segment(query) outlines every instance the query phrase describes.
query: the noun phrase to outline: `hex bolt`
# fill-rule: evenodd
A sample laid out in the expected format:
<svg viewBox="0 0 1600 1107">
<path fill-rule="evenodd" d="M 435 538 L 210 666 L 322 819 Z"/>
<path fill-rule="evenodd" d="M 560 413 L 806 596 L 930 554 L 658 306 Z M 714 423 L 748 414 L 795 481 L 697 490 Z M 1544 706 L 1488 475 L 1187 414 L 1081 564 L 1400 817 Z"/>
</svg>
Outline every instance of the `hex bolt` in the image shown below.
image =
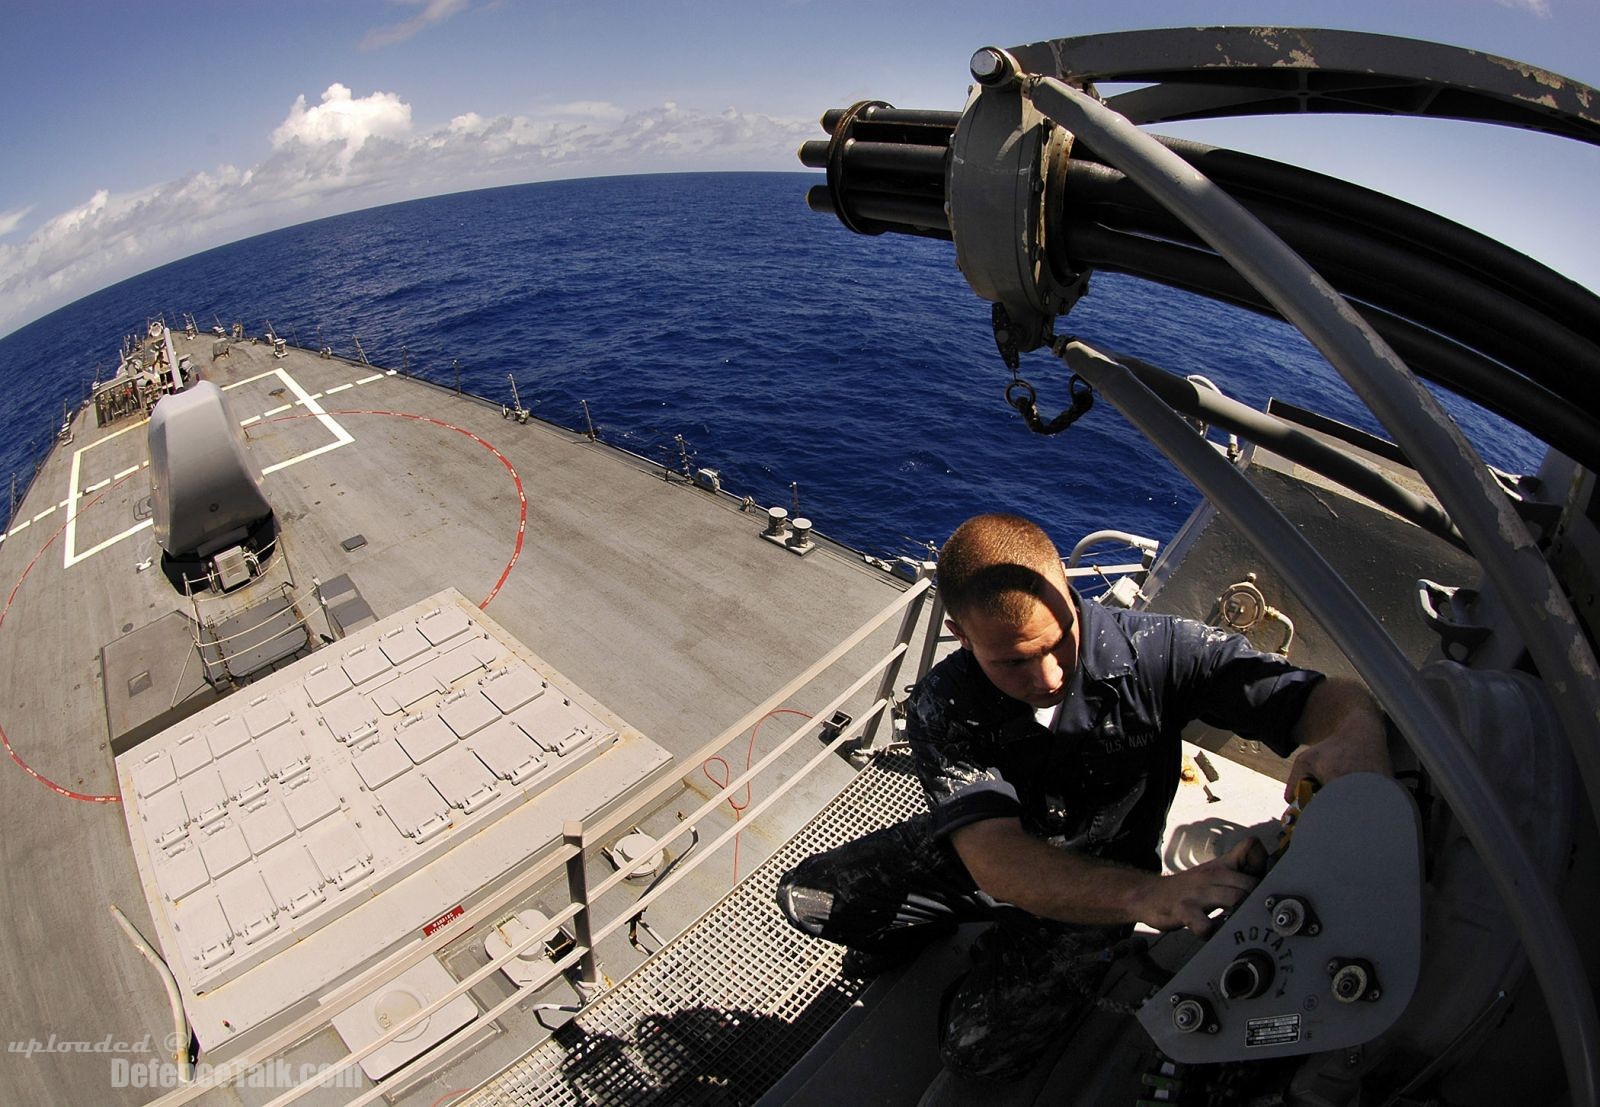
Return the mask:
<svg viewBox="0 0 1600 1107">
<path fill-rule="evenodd" d="M 996 82 L 1003 76 L 1006 68 L 1004 56 L 995 48 L 986 47 L 977 51 L 971 58 L 970 69 L 974 78 L 980 82 L 987 84 Z"/>
</svg>

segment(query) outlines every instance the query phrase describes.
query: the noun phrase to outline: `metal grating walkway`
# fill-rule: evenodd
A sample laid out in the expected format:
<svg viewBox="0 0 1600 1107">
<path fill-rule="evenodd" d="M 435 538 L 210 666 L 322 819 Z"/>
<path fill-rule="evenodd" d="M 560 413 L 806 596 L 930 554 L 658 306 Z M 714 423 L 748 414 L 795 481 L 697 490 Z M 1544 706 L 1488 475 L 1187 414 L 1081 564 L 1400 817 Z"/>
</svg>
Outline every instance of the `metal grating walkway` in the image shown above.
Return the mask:
<svg viewBox="0 0 1600 1107">
<path fill-rule="evenodd" d="M 859 997 L 867 982 L 839 977 L 842 948 L 793 930 L 777 909 L 774 897 L 778 877 L 805 857 L 926 809 L 906 750 L 880 754 L 812 820 L 703 916 L 543 1043 L 459 1103 L 464 1107 L 609 1107 L 692 1104 L 725 1107 L 752 1104 L 785 1074 Z"/>
</svg>

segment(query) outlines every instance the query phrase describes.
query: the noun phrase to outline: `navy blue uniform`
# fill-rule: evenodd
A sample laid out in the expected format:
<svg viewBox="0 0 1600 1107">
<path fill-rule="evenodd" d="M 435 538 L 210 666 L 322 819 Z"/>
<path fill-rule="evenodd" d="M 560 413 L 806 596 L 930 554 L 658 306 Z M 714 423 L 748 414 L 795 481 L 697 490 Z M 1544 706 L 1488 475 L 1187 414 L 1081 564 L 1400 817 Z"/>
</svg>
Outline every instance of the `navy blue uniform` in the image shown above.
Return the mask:
<svg viewBox="0 0 1600 1107">
<path fill-rule="evenodd" d="M 1294 749 L 1290 732 L 1320 675 L 1251 648 L 1242 637 L 1191 620 L 1107 609 L 1079 600 L 1080 658 L 1052 727 L 1039 724 L 1033 708 L 998 691 L 965 648 L 947 657 L 920 681 L 907 701 L 907 733 L 931 812 L 807 859 L 782 879 L 778 903 L 796 926 L 812 934 L 868 951 L 893 954 L 956 922 L 991 918 L 998 924 L 980 938 L 975 966 L 948 1002 L 941 1043 L 946 1065 L 963 1074 L 1004 1078 L 1019 1075 L 1077 1014 L 1104 970 L 1103 950 L 1127 934 L 1128 927 L 1084 927 L 1042 919 L 994 900 L 979 891 L 947 840 L 955 829 L 986 818 L 1017 817 L 1027 831 L 1060 847 L 1157 872 L 1162 833 L 1181 767 L 1181 731 L 1194 718 L 1261 742 L 1285 756 Z"/>
</svg>

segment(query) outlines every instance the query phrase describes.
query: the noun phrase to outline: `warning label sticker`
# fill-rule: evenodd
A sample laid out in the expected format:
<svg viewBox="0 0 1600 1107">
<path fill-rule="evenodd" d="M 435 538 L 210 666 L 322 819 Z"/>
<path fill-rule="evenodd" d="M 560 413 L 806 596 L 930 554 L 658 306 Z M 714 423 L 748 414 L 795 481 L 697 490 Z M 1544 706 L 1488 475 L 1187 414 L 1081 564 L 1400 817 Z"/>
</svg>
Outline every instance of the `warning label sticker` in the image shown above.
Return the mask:
<svg viewBox="0 0 1600 1107">
<path fill-rule="evenodd" d="M 1301 1026 L 1301 1016 L 1296 1013 L 1247 1020 L 1245 1042 L 1246 1047 L 1267 1046 L 1278 1046 L 1296 1043 L 1300 1040 Z"/>
</svg>

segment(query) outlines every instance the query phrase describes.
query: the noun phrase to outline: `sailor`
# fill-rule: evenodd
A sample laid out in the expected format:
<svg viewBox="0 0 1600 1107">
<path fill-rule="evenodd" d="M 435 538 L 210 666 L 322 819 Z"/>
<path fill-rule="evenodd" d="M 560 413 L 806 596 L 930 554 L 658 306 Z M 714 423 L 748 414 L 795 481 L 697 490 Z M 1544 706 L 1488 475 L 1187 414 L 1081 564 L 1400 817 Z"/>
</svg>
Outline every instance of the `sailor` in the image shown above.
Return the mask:
<svg viewBox="0 0 1600 1107">
<path fill-rule="evenodd" d="M 938 583 L 958 649 L 930 671 L 907 700 L 907 733 L 930 812 L 808 858 L 783 877 L 777 890 L 780 908 L 802 931 L 849 946 L 845 971 L 867 976 L 907 958 L 958 922 L 993 920 L 975 942 L 972 968 L 946 997 L 940 1028 L 943 1064 L 957 1078 L 1009 1081 L 1020 1077 L 1087 1007 L 1105 971 L 1108 951 L 1128 938 L 1133 923 L 1208 935 L 1214 912 L 1237 905 L 1257 883 L 1266 852 L 1251 836 L 1215 860 L 1162 876 L 1159 853 L 1166 815 L 1180 777 L 1182 727 L 1195 718 L 1265 744 L 1284 757 L 1305 746 L 1291 768 L 1287 797 L 1302 778 L 1324 783 L 1353 771 L 1390 771 L 1383 718 L 1361 684 L 1295 667 L 1281 656 L 1254 651 L 1242 637 L 1192 620 L 1085 604 L 1070 590 L 1056 547 L 1038 526 L 1019 516 L 992 513 L 970 519 L 954 532 L 938 558 Z"/>
</svg>

